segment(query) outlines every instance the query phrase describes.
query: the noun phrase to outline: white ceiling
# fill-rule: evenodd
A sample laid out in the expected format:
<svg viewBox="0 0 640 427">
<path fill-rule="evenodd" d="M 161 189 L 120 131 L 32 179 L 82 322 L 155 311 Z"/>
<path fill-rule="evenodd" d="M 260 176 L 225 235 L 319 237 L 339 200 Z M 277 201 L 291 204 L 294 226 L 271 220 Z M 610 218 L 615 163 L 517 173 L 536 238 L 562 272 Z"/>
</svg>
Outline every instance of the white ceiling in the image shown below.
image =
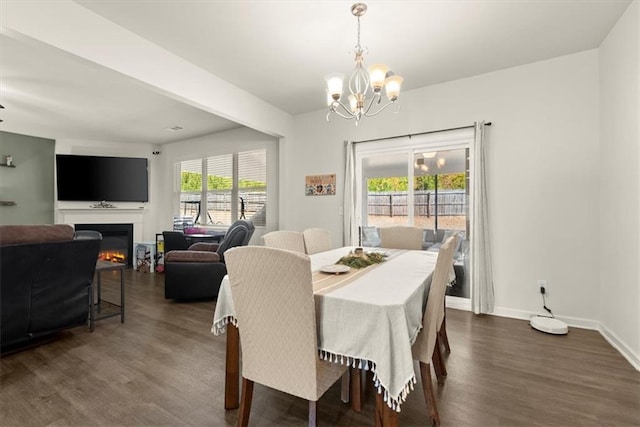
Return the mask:
<svg viewBox="0 0 640 427">
<path fill-rule="evenodd" d="M 117 1 L 76 1 L 90 10 L 230 83 L 293 115 L 322 109 L 325 105 L 324 76 L 331 72 L 349 73 L 353 66 L 352 50 L 356 43 L 356 20 L 350 13 L 351 1 L 215 1 L 211 0 Z M 542 60 L 598 47 L 629 4 L 630 0 L 548 1 L 463 1 L 370 1 L 368 13 L 362 18 L 361 43 L 369 49 L 365 63 L 385 62 L 404 79 L 403 91 Z M 57 139 L 64 138 L 140 142 L 160 144 L 233 128 L 239 125 L 170 98 L 133 79 L 56 49 L 42 42 L 13 37 L 10 31 L 3 31 L 0 37 L 0 78 L 1 130 Z M 177 125 L 184 127 L 182 132 L 170 132 L 163 129 Z"/>
</svg>

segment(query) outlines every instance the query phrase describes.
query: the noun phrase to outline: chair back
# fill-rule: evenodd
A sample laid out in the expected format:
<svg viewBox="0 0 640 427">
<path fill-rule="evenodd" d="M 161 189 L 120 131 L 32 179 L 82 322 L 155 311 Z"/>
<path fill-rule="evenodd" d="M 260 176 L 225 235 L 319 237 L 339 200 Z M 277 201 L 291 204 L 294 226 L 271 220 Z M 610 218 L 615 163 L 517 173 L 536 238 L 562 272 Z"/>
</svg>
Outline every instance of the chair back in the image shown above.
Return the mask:
<svg viewBox="0 0 640 427">
<path fill-rule="evenodd" d="M 243 241 L 242 246 L 247 246 L 249 243 L 254 233 L 255 229 L 255 228 L 254 224 L 252 220 L 238 220 L 237 223 L 241 222 L 245 225 L 249 232 L 248 233 L 245 237 L 245 240 Z"/>
<path fill-rule="evenodd" d="M 303 231 L 304 242 L 307 255 L 313 254 L 321 252 L 328 251 L 332 249 L 331 237 L 329 230 L 320 228 L 310 228 Z"/>
<path fill-rule="evenodd" d="M 283 230 L 278 230 L 266 234 L 262 236 L 266 247 L 288 250 L 305 254 L 305 245 L 303 233 L 295 231 Z"/>
<path fill-rule="evenodd" d="M 434 349 L 439 326 L 438 321 L 440 314 L 444 309 L 444 304 L 446 289 L 450 271 L 453 261 L 453 254 L 455 247 L 455 236 L 452 236 L 441 246 L 438 255 L 435 269 L 433 273 L 426 306 L 423 318 L 423 328 L 420 332 L 413 347 L 414 358 L 426 364 L 430 363 Z"/>
<path fill-rule="evenodd" d="M 381 240 L 380 244 L 381 248 L 398 249 L 422 250 L 423 232 L 422 228 L 407 226 L 391 226 L 389 227 L 382 227 L 379 229 L 380 239 Z"/>
<path fill-rule="evenodd" d="M 226 254 L 226 262 L 238 323 L 242 352 L 242 377 L 309 400 L 316 400 L 317 374 L 316 364 L 318 360 L 315 306 L 313 293 L 310 260 L 307 255 L 289 251 L 259 246 L 247 246 L 230 249 Z"/>
<path fill-rule="evenodd" d="M 187 250 L 190 245 L 182 231 L 163 231 L 164 249 L 165 254 L 173 250 Z"/>
<path fill-rule="evenodd" d="M 237 220 L 228 229 L 222 241 L 218 247 L 217 252 L 222 262 L 224 262 L 224 256 L 226 251 L 231 248 L 239 246 L 246 246 L 248 243 L 255 229 L 251 221 L 243 220 Z"/>
</svg>

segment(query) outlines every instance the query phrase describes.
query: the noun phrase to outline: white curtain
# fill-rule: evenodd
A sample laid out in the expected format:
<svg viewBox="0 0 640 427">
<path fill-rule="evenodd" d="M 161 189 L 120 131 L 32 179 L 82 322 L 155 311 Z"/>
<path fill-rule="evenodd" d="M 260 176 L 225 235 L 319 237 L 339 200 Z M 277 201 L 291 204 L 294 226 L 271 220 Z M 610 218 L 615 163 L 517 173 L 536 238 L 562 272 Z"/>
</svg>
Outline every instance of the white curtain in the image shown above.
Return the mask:
<svg viewBox="0 0 640 427">
<path fill-rule="evenodd" d="M 345 141 L 346 160 L 345 163 L 345 174 L 343 200 L 343 242 L 345 246 L 358 245 L 358 230 L 356 224 L 356 206 L 355 199 L 356 195 L 355 162 L 355 151 L 353 141 Z"/>
<path fill-rule="evenodd" d="M 494 312 L 494 293 L 488 207 L 487 184 L 487 139 L 485 133 L 485 122 L 475 122 L 475 130 L 473 152 L 473 211 L 471 231 L 471 305 L 473 312 L 477 314 Z"/>
</svg>

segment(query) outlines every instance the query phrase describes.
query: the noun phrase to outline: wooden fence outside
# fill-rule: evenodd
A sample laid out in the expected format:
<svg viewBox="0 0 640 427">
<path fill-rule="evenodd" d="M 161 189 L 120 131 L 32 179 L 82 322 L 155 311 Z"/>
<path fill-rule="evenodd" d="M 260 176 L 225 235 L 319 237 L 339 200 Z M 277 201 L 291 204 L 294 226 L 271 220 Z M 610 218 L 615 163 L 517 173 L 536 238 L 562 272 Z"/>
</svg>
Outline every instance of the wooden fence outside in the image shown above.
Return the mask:
<svg viewBox="0 0 640 427">
<path fill-rule="evenodd" d="M 407 216 L 407 192 L 378 192 L 378 193 L 368 193 L 368 214 L 378 216 Z M 437 212 L 439 216 L 452 216 L 465 215 L 466 205 L 466 195 L 464 190 L 448 190 L 444 191 L 438 191 L 437 198 Z M 435 215 L 436 205 L 436 195 L 434 191 L 418 191 L 414 192 L 414 215 L 419 216 L 428 216 Z"/>
</svg>

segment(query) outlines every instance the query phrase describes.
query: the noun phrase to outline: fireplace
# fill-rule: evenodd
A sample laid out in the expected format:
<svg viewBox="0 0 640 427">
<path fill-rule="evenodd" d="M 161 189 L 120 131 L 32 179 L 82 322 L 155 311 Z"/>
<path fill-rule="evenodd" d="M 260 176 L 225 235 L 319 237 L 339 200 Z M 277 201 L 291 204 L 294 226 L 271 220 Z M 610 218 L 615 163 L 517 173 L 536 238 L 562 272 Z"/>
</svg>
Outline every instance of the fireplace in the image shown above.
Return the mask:
<svg viewBox="0 0 640 427">
<path fill-rule="evenodd" d="M 126 264 L 129 269 L 133 266 L 133 224 L 75 224 L 75 230 L 94 230 L 102 233 L 102 241 L 98 259 Z"/>
</svg>

